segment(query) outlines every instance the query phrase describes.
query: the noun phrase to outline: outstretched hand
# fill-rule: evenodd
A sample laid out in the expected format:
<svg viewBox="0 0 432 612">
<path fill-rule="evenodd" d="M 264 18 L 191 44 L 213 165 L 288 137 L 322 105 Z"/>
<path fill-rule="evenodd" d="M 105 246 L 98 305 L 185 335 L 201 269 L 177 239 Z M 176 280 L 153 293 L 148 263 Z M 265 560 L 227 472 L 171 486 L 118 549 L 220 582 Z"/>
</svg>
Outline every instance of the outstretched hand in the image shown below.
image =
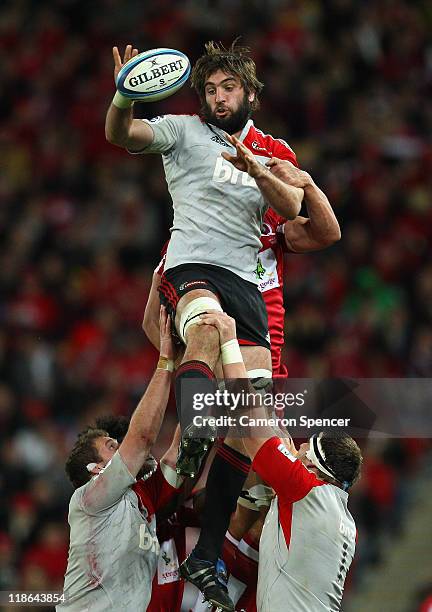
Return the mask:
<svg viewBox="0 0 432 612">
<path fill-rule="evenodd" d="M 114 80 L 116 84 L 118 74 L 123 66 L 132 58 L 138 55 L 138 49 L 134 48 L 130 44 L 126 46 L 122 61 L 117 45 L 113 47 L 114 71 Z"/>
<path fill-rule="evenodd" d="M 233 164 L 238 171 L 246 172 L 253 178 L 257 179 L 266 174 L 267 170 L 254 156 L 252 152 L 247 149 L 242 142 L 241 142 L 234 136 L 227 134 L 226 135 L 227 140 L 236 148 L 236 155 L 232 155 L 224 151 L 222 154 L 223 158 Z"/>
</svg>

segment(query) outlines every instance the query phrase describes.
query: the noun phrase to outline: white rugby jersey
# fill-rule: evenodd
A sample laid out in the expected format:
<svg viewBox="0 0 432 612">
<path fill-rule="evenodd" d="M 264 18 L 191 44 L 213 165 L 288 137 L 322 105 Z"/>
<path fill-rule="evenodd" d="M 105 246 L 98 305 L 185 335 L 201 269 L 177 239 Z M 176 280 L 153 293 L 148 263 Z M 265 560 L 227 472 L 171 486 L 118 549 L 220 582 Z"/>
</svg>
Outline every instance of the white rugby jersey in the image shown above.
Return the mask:
<svg viewBox="0 0 432 612">
<path fill-rule="evenodd" d="M 239 171 L 221 156 L 222 150 L 235 155 L 235 148 L 228 142 L 224 131 L 203 121 L 196 115 L 165 115 L 147 121 L 154 131 L 154 142 L 139 153 L 162 153 L 166 179 L 173 203 L 174 217 L 165 265 L 166 270 L 182 264 L 199 263 L 216 265 L 227 269 L 246 280 L 257 284 L 256 270 L 258 252 L 261 246 L 260 237 L 263 217 L 267 206 L 254 179 L 244 172 Z M 285 142 L 264 134 L 249 119 L 238 138 L 263 165 L 272 156 L 288 160 L 297 165 L 295 154 Z"/>
<path fill-rule="evenodd" d="M 272 438 L 261 447 L 254 459 L 252 467 L 277 493 L 266 518 L 260 541 L 257 598 L 257 608 L 259 612 L 273 612 L 277 610 L 292 610 L 296 612 L 336 612 L 340 610 L 345 579 L 355 552 L 356 529 L 354 521 L 347 507 L 348 494 L 338 487 L 320 480 L 287 450 L 279 438 Z"/>
<path fill-rule="evenodd" d="M 160 466 L 148 480 L 136 482 L 117 451 L 102 473 L 93 478 L 73 493 L 69 508 L 70 540 L 69 555 L 64 587 L 65 603 L 57 606 L 56 610 L 72 612 L 105 612 L 109 610 L 123 610 L 133 612 L 145 611 L 150 600 L 152 581 L 158 564 L 159 545 L 156 534 L 155 511 L 169 500 L 176 490 L 164 478 Z"/>
</svg>

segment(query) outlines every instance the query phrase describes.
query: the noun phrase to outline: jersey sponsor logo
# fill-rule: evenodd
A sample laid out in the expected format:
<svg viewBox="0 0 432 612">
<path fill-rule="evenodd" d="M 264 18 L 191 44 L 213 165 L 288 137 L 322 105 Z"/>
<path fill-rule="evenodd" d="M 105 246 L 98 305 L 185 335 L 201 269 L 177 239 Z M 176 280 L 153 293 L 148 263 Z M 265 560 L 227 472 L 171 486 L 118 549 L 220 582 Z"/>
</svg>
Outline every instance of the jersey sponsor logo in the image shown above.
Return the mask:
<svg viewBox="0 0 432 612">
<path fill-rule="evenodd" d="M 152 552 L 158 555 L 160 549 L 159 542 L 156 536 L 151 533 L 148 529 L 147 525 L 143 523 L 140 525 L 139 534 L 139 548 L 147 552 Z"/>
<path fill-rule="evenodd" d="M 197 280 L 195 281 L 191 281 L 183 283 L 179 286 L 179 291 L 183 291 L 184 289 L 198 285 L 207 285 L 207 282 L 205 281 Z"/>
<path fill-rule="evenodd" d="M 151 123 L 155 124 L 159 123 L 165 119 L 165 116 L 157 116 L 153 118 L 147 121 L 149 121 L 149 123 Z"/>
<path fill-rule="evenodd" d="M 342 520 L 340 522 L 339 529 L 340 533 L 345 537 L 352 542 L 355 542 L 356 533 L 355 530 L 348 525 Z"/>
<path fill-rule="evenodd" d="M 266 152 L 265 153 L 270 155 L 271 154 L 265 147 L 261 147 L 257 141 L 255 140 L 251 143 L 251 147 L 255 150 L 260 151 Z"/>
<path fill-rule="evenodd" d="M 265 273 L 265 269 L 262 264 L 260 258 L 258 258 L 256 267 L 255 272 L 256 277 L 260 280 L 262 279 Z"/>
<path fill-rule="evenodd" d="M 272 277 L 259 284 L 258 288 L 261 293 L 263 293 L 272 289 L 278 286 L 279 286 L 279 284 L 276 278 Z"/>
<path fill-rule="evenodd" d="M 293 456 L 288 450 L 285 445 L 281 443 L 277 448 L 278 452 L 279 451 L 291 461 L 294 462 L 296 461 L 296 457 Z"/>
<path fill-rule="evenodd" d="M 163 542 L 160 547 L 160 551 L 158 562 L 158 584 L 168 584 L 180 580 L 179 569 L 179 562 L 175 542 L 173 538 Z"/>
<path fill-rule="evenodd" d="M 277 270 L 277 261 L 273 250 L 270 248 L 259 253 L 258 259 L 260 263 L 260 269 L 264 271 L 259 277 L 256 270 L 255 272 L 258 279 L 258 288 L 261 293 L 265 292 L 280 286 L 279 278 Z"/>
<path fill-rule="evenodd" d="M 229 147 L 229 144 L 224 141 L 221 137 L 216 134 L 212 138 L 211 136 L 211 140 L 217 143 L 226 147 Z"/>
<path fill-rule="evenodd" d="M 258 189 L 255 180 L 245 172 L 242 172 L 235 168 L 231 163 L 226 161 L 221 157 L 217 157 L 212 179 L 217 183 L 224 183 L 229 182 L 234 185 L 240 184 L 244 186 L 252 187 Z"/>
</svg>

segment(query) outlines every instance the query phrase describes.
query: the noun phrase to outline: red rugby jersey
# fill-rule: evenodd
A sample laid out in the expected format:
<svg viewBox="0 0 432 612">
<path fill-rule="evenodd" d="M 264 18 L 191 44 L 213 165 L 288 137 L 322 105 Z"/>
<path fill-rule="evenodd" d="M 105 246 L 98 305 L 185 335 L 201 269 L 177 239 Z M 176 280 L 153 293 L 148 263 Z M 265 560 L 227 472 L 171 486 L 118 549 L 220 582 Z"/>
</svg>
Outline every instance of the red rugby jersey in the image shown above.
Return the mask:
<svg viewBox="0 0 432 612">
<path fill-rule="evenodd" d="M 248 612 L 256 612 L 256 596 L 258 573 L 258 563 L 259 553 L 255 543 L 249 537 L 247 533 L 239 543 L 234 539 L 228 531 L 225 538 L 223 553 L 223 558 L 227 566 L 230 577 L 228 585 L 236 596 L 235 598 L 236 610 L 244 610 Z M 231 544 L 234 555 L 230 555 L 229 550 Z"/>
<path fill-rule="evenodd" d="M 286 368 L 281 365 L 281 353 L 284 342 L 284 321 L 285 313 L 283 291 L 284 254 L 287 250 L 283 229 L 285 219 L 280 216 L 272 209 L 268 209 L 264 217 L 263 230 L 261 237 L 262 247 L 259 253 L 257 272 L 259 282 L 258 286 L 263 296 L 267 309 L 271 348 L 273 375 L 287 375 Z"/>
<path fill-rule="evenodd" d="M 284 319 L 285 311 L 283 301 L 283 254 L 287 250 L 283 230 L 284 219 L 270 207 L 265 215 L 263 233 L 261 237 L 262 247 L 259 254 L 259 260 L 257 270 L 262 276 L 259 280 L 259 287 L 263 295 L 267 310 L 271 347 L 273 375 L 287 376 L 288 372 L 286 366 L 281 365 L 281 353 L 284 341 Z M 271 136 L 252 126 L 244 140 L 243 144 L 254 153 L 270 158 L 275 157 L 291 162 L 298 167 L 296 155 L 289 145 L 283 139 L 276 139 Z"/>
<path fill-rule="evenodd" d="M 160 550 L 157 570 L 153 580 L 152 589 L 152 597 L 146 612 L 180 612 L 184 589 L 184 583 L 179 574 L 179 565 L 186 559 L 186 526 L 199 526 L 196 515 L 192 508 L 180 506 L 176 512 L 168 519 L 157 525 L 157 533 L 160 545 Z"/>
</svg>

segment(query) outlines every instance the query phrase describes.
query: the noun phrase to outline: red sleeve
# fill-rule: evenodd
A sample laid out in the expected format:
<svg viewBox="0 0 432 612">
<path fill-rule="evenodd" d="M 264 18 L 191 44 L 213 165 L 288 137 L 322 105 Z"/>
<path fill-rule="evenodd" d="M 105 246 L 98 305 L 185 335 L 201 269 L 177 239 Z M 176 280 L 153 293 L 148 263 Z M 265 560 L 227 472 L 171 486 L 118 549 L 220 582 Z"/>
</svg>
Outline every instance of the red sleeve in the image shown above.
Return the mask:
<svg viewBox="0 0 432 612">
<path fill-rule="evenodd" d="M 282 139 L 275 138 L 269 134 L 265 134 L 260 130 L 253 126 L 249 131 L 242 143 L 254 153 L 266 157 L 276 157 L 280 159 L 289 161 L 299 168 L 295 153 L 288 144 L 287 142 Z"/>
<path fill-rule="evenodd" d="M 273 437 L 265 442 L 261 447 L 256 455 L 252 464 L 252 470 L 256 471 L 262 478 L 267 483 L 274 489 L 280 500 L 289 504 L 302 499 L 315 487 L 326 483 L 317 479 L 315 475 L 311 472 L 297 459 L 290 453 L 281 440 L 277 437 Z"/>
<path fill-rule="evenodd" d="M 284 232 L 284 228 L 285 224 L 288 221 L 284 220 L 284 222 L 279 225 L 276 229 L 276 233 L 277 241 L 278 244 L 281 248 L 284 253 L 289 253 L 293 252 L 289 248 L 287 244 Z"/>
<path fill-rule="evenodd" d="M 140 480 L 132 487 L 142 502 L 144 506 L 148 509 L 151 514 L 156 512 L 165 505 L 171 501 L 174 496 L 178 493 L 179 489 L 171 485 L 165 478 L 159 463 L 157 470 L 146 480 Z"/>
<path fill-rule="evenodd" d="M 268 208 L 266 211 L 263 219 L 264 223 L 268 224 L 271 230 L 276 234 L 277 229 L 285 223 L 286 219 L 280 215 L 272 208 Z"/>
<path fill-rule="evenodd" d="M 263 228 L 261 237 L 262 249 L 273 248 L 277 256 L 276 245 L 281 248 L 283 252 L 289 252 L 286 242 L 284 232 L 284 226 L 287 220 L 271 208 L 268 208 L 263 219 Z M 276 244 L 274 243 L 274 239 L 276 240 Z"/>
<path fill-rule="evenodd" d="M 275 139 L 272 143 L 272 150 L 273 156 L 290 162 L 297 167 L 299 166 L 296 156 L 294 152 L 285 141 L 279 139 Z"/>
</svg>

